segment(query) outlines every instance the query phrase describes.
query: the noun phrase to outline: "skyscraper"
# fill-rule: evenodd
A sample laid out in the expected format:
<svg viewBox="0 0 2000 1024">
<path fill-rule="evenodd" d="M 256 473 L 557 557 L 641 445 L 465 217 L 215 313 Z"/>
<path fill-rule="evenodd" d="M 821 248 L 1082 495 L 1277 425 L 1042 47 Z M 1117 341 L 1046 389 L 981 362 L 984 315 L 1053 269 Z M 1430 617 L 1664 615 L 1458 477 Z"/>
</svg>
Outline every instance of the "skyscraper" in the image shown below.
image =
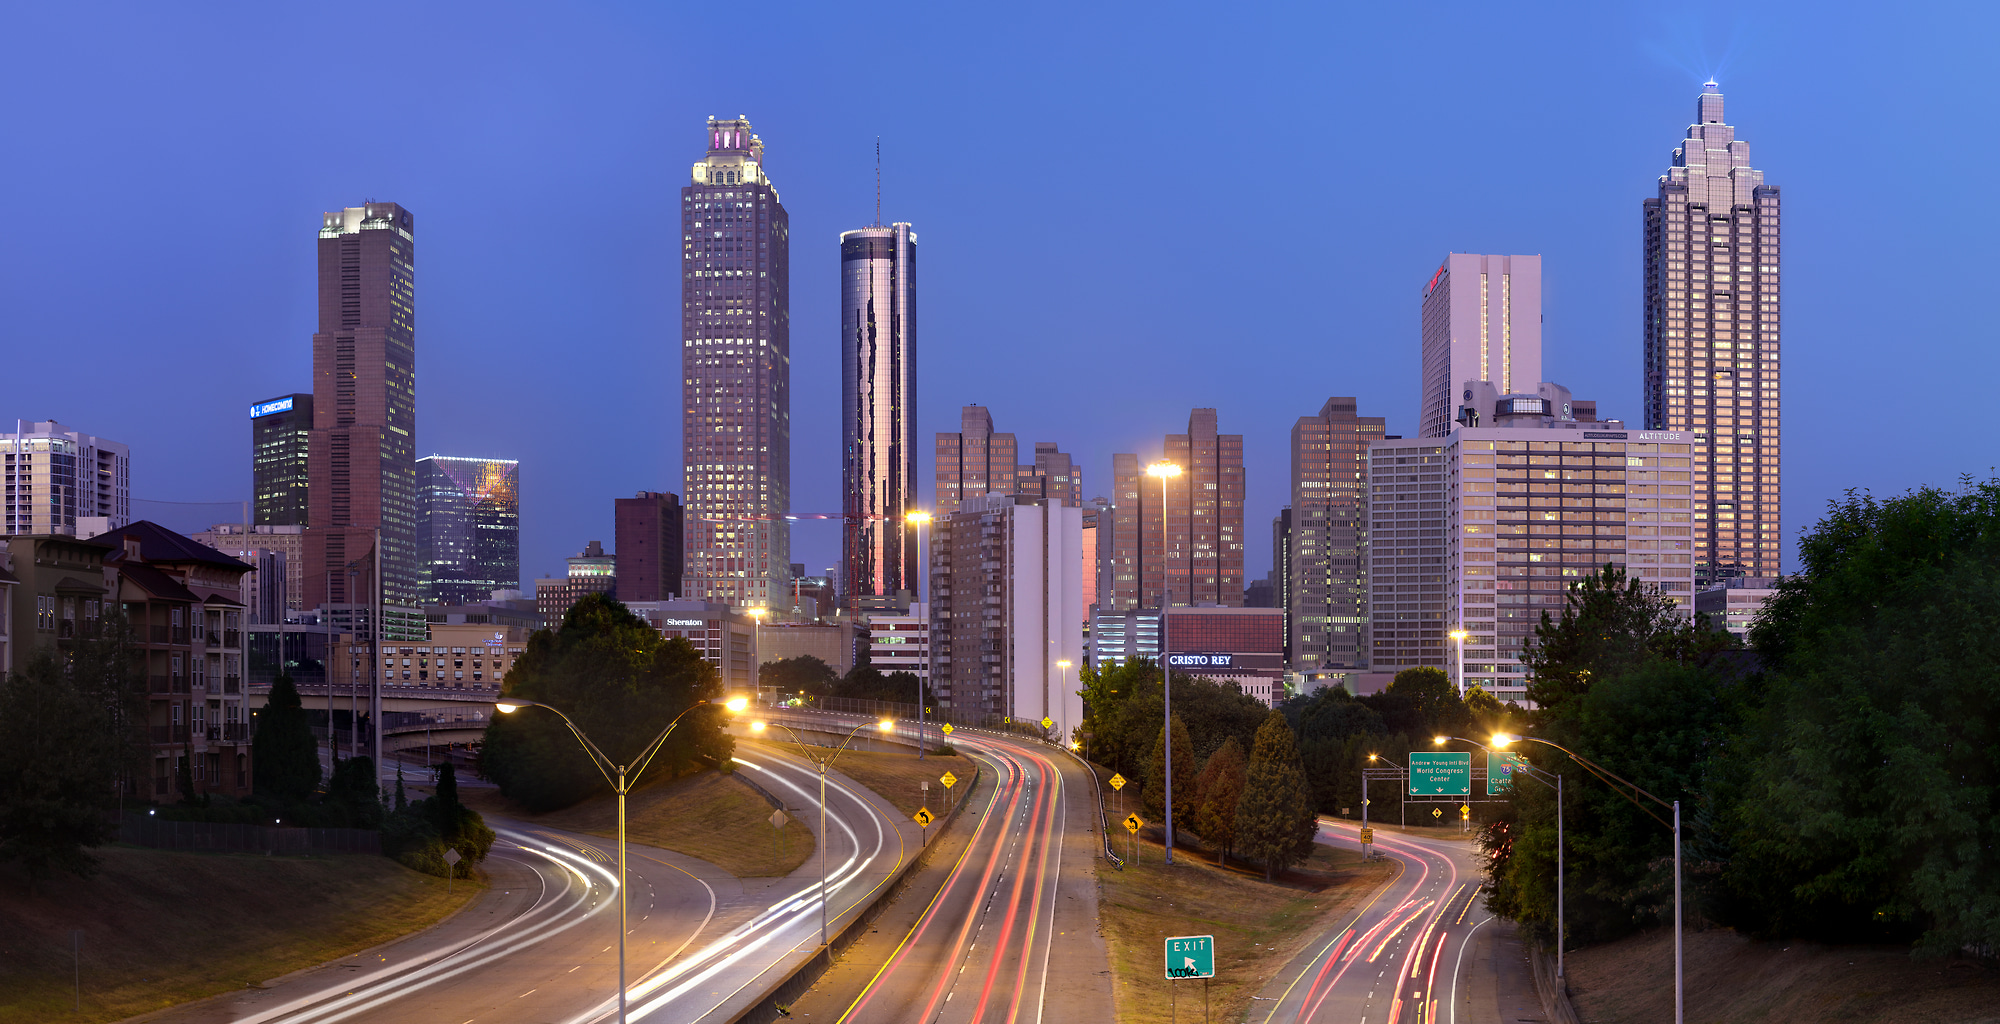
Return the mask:
<svg viewBox="0 0 2000 1024">
<path fill-rule="evenodd" d="M 621 599 L 628 602 L 647 602 L 677 599 L 683 576 L 684 515 L 679 497 L 673 493 L 641 491 L 631 498 L 615 499 L 615 543 L 616 575 Z"/>
<path fill-rule="evenodd" d="M 1034 463 L 1019 466 L 1016 478 L 1016 493 L 1059 500 L 1064 504 L 1074 507 L 1082 507 L 1081 469 L 1070 455 L 1059 450 L 1057 444 L 1052 442 L 1033 442 Z"/>
<path fill-rule="evenodd" d="M 93 534 L 118 529 L 130 522 L 130 455 L 129 446 L 66 428 L 54 421 L 19 422 L 14 433 L 0 433 L 0 477 L 4 477 L 4 522 L 0 522 L 0 535 L 79 535 L 80 519 L 100 519 L 105 521 L 84 532 Z"/>
<path fill-rule="evenodd" d="M 337 606 L 365 606 L 373 600 L 374 541 L 379 531 L 384 636 L 419 640 L 427 634 L 419 603 L 421 582 L 416 537 L 414 270 L 413 217 L 396 203 L 369 203 L 326 214 L 318 238 L 319 327 L 313 337 L 314 423 L 308 442 L 308 520 L 303 571 L 306 594 Z"/>
<path fill-rule="evenodd" d="M 1696 585 L 1737 576 L 1772 577 L 1780 572 L 1780 189 L 1764 184 L 1762 172 L 1750 167 L 1748 146 L 1724 120 L 1724 97 L 1712 80 L 1698 98 L 1697 115 L 1653 198 L 1644 199 L 1644 420 L 1648 429 L 1692 433 Z"/>
<path fill-rule="evenodd" d="M 1289 611 L 1289 666 L 1305 673 L 1356 669 L 1367 665 L 1365 558 L 1367 492 L 1364 481 L 1368 444 L 1383 439 L 1384 418 L 1358 416 L 1355 398 L 1330 397 L 1316 415 L 1298 418 L 1291 435 L 1292 461 L 1286 577 L 1290 588 L 1282 605 Z"/>
<path fill-rule="evenodd" d="M 1419 438 L 1443 437 L 1451 431 L 1458 390 L 1467 381 L 1490 381 L 1505 395 L 1541 382 L 1541 257 L 1537 255 L 1481 255 L 1450 253 L 1424 287 L 1421 317 L 1422 357 Z"/>
<path fill-rule="evenodd" d="M 481 603 L 491 599 L 495 590 L 520 590 L 518 461 L 510 460 L 433 456 L 417 460 L 420 478 L 418 532 L 425 604 L 457 605 Z"/>
<path fill-rule="evenodd" d="M 692 184 L 683 187 L 683 454 L 686 519 L 683 597 L 748 607 L 788 603 L 790 484 L 788 218 L 777 191 L 763 169 L 763 145 L 746 119 L 710 120 L 707 154 L 693 165 Z"/>
<path fill-rule="evenodd" d="M 1100 606 L 1112 612 L 1158 607 L 1169 593 L 1172 605 L 1242 606 L 1244 585 L 1244 475 L 1242 435 L 1219 435 L 1215 408 L 1192 409 L 1187 433 L 1165 435 L 1165 459 L 1181 467 L 1181 474 L 1167 479 L 1165 526 L 1162 522 L 1160 479 L 1148 476 L 1138 456 L 1115 453 L 1113 470 L 1117 509 L 1112 516 L 1114 535 L 1110 545 L 1113 565 L 1109 605 L 1100 595 Z"/>
<path fill-rule="evenodd" d="M 1054 722 L 1053 735 L 1066 740 L 1082 718 L 1074 667 L 1083 664 L 1082 510 L 1052 500 L 1014 494 L 989 494 L 963 502 L 957 512 L 936 519 L 931 557 L 931 642 L 936 668 L 931 681 L 942 704 L 954 710 L 1038 722 L 1046 716 Z"/>
<path fill-rule="evenodd" d="M 913 340 L 917 237 L 906 222 L 845 232 L 840 236 L 842 313 L 841 326 L 844 583 L 843 603 L 852 609 L 859 597 L 918 591 L 915 575 L 918 554 L 916 530 L 905 523 L 903 515 L 917 503 L 916 407 Z"/>
<path fill-rule="evenodd" d="M 264 526 L 305 526 L 309 518 L 309 439 L 313 424 L 313 395 L 291 394 L 253 404 L 250 409 L 253 455 L 252 524 Z"/>
<path fill-rule="evenodd" d="M 956 433 L 937 433 L 935 450 L 935 515 L 941 517 L 959 509 L 965 501 L 991 493 L 1015 493 L 1019 469 L 1017 439 L 1013 433 L 995 433 L 990 412 L 985 406 L 962 406 L 960 431 Z"/>
</svg>

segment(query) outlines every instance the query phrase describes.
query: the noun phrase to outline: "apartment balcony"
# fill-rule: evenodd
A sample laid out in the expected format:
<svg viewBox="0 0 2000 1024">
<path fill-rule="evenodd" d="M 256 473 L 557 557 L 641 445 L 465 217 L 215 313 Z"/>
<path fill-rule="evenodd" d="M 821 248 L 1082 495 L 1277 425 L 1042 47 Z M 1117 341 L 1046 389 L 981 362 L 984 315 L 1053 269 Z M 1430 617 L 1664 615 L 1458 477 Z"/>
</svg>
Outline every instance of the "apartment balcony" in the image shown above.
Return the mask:
<svg viewBox="0 0 2000 1024">
<path fill-rule="evenodd" d="M 225 675 L 223 678 L 223 685 L 222 692 L 229 694 L 239 694 L 243 692 L 241 677 L 236 675 Z"/>
<path fill-rule="evenodd" d="M 231 649 L 240 648 L 242 631 L 235 629 L 227 629 L 222 632 L 222 647 Z"/>
<path fill-rule="evenodd" d="M 172 693 L 170 677 L 163 675 L 151 675 L 150 680 L 150 692 L 159 694 Z"/>
<path fill-rule="evenodd" d="M 221 740 L 225 742 L 244 742 L 249 740 L 248 722 L 225 723 L 221 728 Z"/>
<path fill-rule="evenodd" d="M 208 632 L 206 635 L 206 645 L 211 648 L 220 648 L 222 645 L 222 638 L 219 631 L 214 632 Z"/>
<path fill-rule="evenodd" d="M 170 627 L 171 631 L 171 644 L 184 646 L 189 644 L 189 629 L 185 626 L 179 626 L 175 627 Z"/>
<path fill-rule="evenodd" d="M 147 635 L 150 642 L 156 644 L 167 644 L 170 640 L 169 626 L 160 624 L 149 626 Z"/>
<path fill-rule="evenodd" d="M 76 637 L 76 625 L 73 619 L 63 619 L 58 621 L 57 628 L 57 638 L 62 639 L 70 639 Z"/>
<path fill-rule="evenodd" d="M 183 743 L 190 741 L 190 732 L 187 724 L 179 725 L 155 725 L 150 727 L 151 739 L 154 744 Z"/>
</svg>

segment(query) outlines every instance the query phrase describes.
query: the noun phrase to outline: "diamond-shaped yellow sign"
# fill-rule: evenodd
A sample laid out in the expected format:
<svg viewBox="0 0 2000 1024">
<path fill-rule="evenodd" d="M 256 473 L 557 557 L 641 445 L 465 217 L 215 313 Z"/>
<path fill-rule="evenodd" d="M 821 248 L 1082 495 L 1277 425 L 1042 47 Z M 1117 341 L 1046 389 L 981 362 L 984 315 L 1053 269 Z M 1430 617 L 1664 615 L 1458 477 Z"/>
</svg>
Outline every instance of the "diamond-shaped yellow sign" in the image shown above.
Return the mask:
<svg viewBox="0 0 2000 1024">
<path fill-rule="evenodd" d="M 946 735 L 950 735 L 954 731 L 954 727 L 950 723 L 946 723 L 942 727 L 941 731 Z"/>
<path fill-rule="evenodd" d="M 920 808 L 913 817 L 916 822 L 921 826 L 927 827 L 934 820 L 934 816 L 929 812 L 927 808 Z"/>
<path fill-rule="evenodd" d="M 1114 774 L 1108 781 L 1114 790 L 1122 790 L 1123 786 L 1127 784 L 1127 780 L 1120 774 Z"/>
<path fill-rule="evenodd" d="M 957 780 L 954 773 L 947 771 L 940 779 L 943 785 L 948 789 L 954 786 Z"/>
<path fill-rule="evenodd" d="M 1129 832 L 1136 833 L 1145 823 L 1135 812 L 1124 819 L 1124 824 L 1127 828 Z"/>
<path fill-rule="evenodd" d="M 1051 728 L 1054 723 L 1052 717 L 1045 716 L 1041 721 L 1041 725 L 1045 729 Z"/>
</svg>

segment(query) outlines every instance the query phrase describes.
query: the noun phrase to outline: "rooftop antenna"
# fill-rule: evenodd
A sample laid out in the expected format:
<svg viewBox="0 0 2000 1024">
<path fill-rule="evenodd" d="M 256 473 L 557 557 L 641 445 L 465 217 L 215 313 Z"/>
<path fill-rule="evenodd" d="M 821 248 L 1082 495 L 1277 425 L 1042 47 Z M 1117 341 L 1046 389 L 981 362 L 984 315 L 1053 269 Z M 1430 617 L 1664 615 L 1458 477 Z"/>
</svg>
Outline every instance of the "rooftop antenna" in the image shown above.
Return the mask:
<svg viewBox="0 0 2000 1024">
<path fill-rule="evenodd" d="M 881 197 L 881 166 L 880 137 L 878 136 L 876 142 L 876 198 L 874 227 L 881 227 L 880 213 Z"/>
</svg>

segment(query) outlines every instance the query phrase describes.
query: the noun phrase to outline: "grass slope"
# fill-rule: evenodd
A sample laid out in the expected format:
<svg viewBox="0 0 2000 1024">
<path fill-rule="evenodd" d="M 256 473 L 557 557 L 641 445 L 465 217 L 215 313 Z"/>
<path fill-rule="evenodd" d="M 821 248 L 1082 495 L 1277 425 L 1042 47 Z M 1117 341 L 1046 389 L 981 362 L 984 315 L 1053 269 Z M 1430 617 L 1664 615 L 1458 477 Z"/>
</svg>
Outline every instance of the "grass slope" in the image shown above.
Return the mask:
<svg viewBox="0 0 2000 1024">
<path fill-rule="evenodd" d="M 858 751 L 850 750 L 842 753 L 833 765 L 834 770 L 851 778 L 887 800 L 907 817 L 913 816 L 920 806 L 926 806 L 935 816 L 942 818 L 952 806 L 945 801 L 961 799 L 970 789 L 976 765 L 964 756 L 929 753 L 920 761 L 914 753 Z M 948 791 L 939 780 L 948 771 L 956 776 L 956 785 Z M 919 784 L 926 781 L 930 784 L 928 802 Z"/>
<path fill-rule="evenodd" d="M 1966 961 L 1913 959 L 1905 948 L 1825 946 L 1799 941 L 1768 943 L 1753 941 L 1726 929 L 1685 934 L 1686 1021 L 1710 1024 L 1815 1021 L 1866 1021 L 1875 1024 L 1934 1024 L 2000 1021 L 2000 975 Z M 1569 954 L 1566 965 L 1573 1002 L 1582 1020 L 1596 1024 L 1673 1019 L 1673 932 L 1667 928 Z"/>
<path fill-rule="evenodd" d="M 445 880 L 417 873 L 385 857 L 362 855 L 303 857 L 186 853 L 109 846 L 97 851 L 102 869 L 89 880 L 59 875 L 31 889 L 18 865 L 0 866 L 0 1022 L 111 1021 L 254 984 L 358 951 L 429 926 L 476 895 L 484 886 L 458 880 L 447 897 Z M 71 930 L 83 930 L 82 968 L 83 1015 L 73 1012 Z"/>
</svg>

